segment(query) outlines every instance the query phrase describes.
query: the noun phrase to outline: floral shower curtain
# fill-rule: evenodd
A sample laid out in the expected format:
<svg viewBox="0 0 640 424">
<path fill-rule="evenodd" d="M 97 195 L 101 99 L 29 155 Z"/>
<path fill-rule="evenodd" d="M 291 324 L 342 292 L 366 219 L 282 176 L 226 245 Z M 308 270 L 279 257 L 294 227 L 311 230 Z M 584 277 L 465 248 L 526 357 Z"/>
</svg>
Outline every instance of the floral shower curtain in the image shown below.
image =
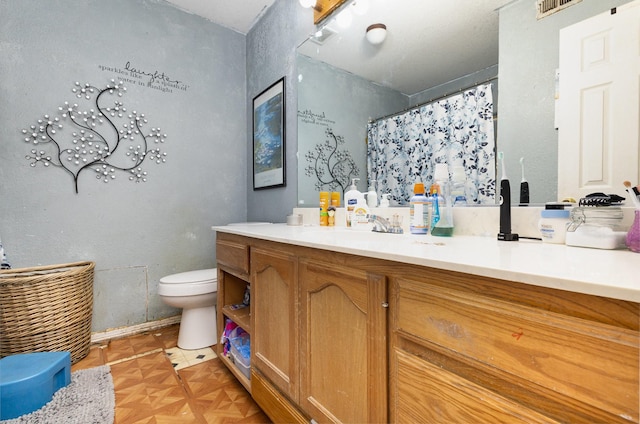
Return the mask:
<svg viewBox="0 0 640 424">
<path fill-rule="evenodd" d="M 491 84 L 485 84 L 435 102 L 424 105 L 395 116 L 383 118 L 368 125 L 368 179 L 377 181 L 377 194 L 390 193 L 390 199 L 399 205 L 408 204 L 415 182 L 423 182 L 427 188 L 431 185 L 436 163 L 447 163 L 450 174 L 455 166 L 463 166 L 465 170 L 467 198 L 468 203 L 495 204 L 496 181 L 495 176 L 495 146 Z"/>
</svg>

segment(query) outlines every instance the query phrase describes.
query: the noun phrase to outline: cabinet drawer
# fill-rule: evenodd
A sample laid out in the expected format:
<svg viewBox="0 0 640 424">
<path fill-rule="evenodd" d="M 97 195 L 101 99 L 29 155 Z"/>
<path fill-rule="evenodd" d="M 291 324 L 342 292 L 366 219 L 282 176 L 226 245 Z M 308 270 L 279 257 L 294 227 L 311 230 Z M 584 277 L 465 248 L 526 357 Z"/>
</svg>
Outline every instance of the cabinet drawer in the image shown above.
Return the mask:
<svg viewBox="0 0 640 424">
<path fill-rule="evenodd" d="M 453 356 L 469 360 L 488 371 L 497 370 L 500 375 L 509 375 L 545 388 L 549 391 L 562 394 L 615 415 L 633 420 L 638 420 L 638 383 L 639 361 L 637 332 L 501 300 L 411 280 L 399 279 L 394 331 L 428 347 L 436 348 Z"/>
<path fill-rule="evenodd" d="M 397 398 L 393 399 L 395 415 L 391 422 L 404 423 L 414 422 L 437 423 L 507 423 L 511 424 L 524 423 L 530 424 L 539 423 L 557 423 L 552 419 L 492 392 L 478 385 L 418 357 L 401 350 L 393 350 L 391 360 L 395 362 L 392 368 L 396 370 Z"/>
<path fill-rule="evenodd" d="M 216 259 L 218 263 L 236 270 L 244 274 L 249 274 L 249 245 L 228 240 L 222 240 L 218 239 L 216 242 Z"/>
</svg>

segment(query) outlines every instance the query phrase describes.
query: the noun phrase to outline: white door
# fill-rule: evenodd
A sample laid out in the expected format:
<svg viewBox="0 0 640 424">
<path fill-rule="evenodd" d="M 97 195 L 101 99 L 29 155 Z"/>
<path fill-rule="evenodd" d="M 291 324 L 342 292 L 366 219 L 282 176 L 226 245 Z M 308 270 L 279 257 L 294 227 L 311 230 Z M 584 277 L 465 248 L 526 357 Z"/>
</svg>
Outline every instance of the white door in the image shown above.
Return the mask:
<svg viewBox="0 0 640 424">
<path fill-rule="evenodd" d="M 639 138 L 640 116 L 640 0 L 636 0 L 618 8 L 560 30 L 560 76 L 558 170 L 558 195 L 560 199 L 568 197 L 579 198 L 594 192 L 614 193 L 627 197 L 622 181 L 628 180 L 634 185 L 640 183 L 640 147 Z"/>
</svg>

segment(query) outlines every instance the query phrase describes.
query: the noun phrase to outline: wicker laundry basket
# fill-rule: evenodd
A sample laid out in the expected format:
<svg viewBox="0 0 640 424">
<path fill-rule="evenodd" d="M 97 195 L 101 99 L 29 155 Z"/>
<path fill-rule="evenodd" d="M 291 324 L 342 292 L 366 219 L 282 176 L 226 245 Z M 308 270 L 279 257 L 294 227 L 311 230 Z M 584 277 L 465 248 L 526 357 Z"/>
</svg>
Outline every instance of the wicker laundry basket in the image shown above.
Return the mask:
<svg viewBox="0 0 640 424">
<path fill-rule="evenodd" d="M 73 364 L 85 357 L 89 352 L 93 303 L 93 289 L 94 263 L 87 261 L 64 264 L 5 270 L 0 271 L 0 357 L 21 353 L 41 351 L 70 351 Z"/>
</svg>

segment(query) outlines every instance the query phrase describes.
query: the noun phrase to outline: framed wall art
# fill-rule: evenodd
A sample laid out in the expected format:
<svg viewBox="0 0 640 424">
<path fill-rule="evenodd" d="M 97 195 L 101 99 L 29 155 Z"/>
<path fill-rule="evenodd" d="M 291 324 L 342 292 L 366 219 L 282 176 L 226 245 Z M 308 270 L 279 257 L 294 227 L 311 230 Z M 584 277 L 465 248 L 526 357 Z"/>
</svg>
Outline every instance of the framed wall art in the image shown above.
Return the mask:
<svg viewBox="0 0 640 424">
<path fill-rule="evenodd" d="M 254 190 L 285 186 L 285 78 L 283 77 L 253 99 L 253 184 Z"/>
</svg>

